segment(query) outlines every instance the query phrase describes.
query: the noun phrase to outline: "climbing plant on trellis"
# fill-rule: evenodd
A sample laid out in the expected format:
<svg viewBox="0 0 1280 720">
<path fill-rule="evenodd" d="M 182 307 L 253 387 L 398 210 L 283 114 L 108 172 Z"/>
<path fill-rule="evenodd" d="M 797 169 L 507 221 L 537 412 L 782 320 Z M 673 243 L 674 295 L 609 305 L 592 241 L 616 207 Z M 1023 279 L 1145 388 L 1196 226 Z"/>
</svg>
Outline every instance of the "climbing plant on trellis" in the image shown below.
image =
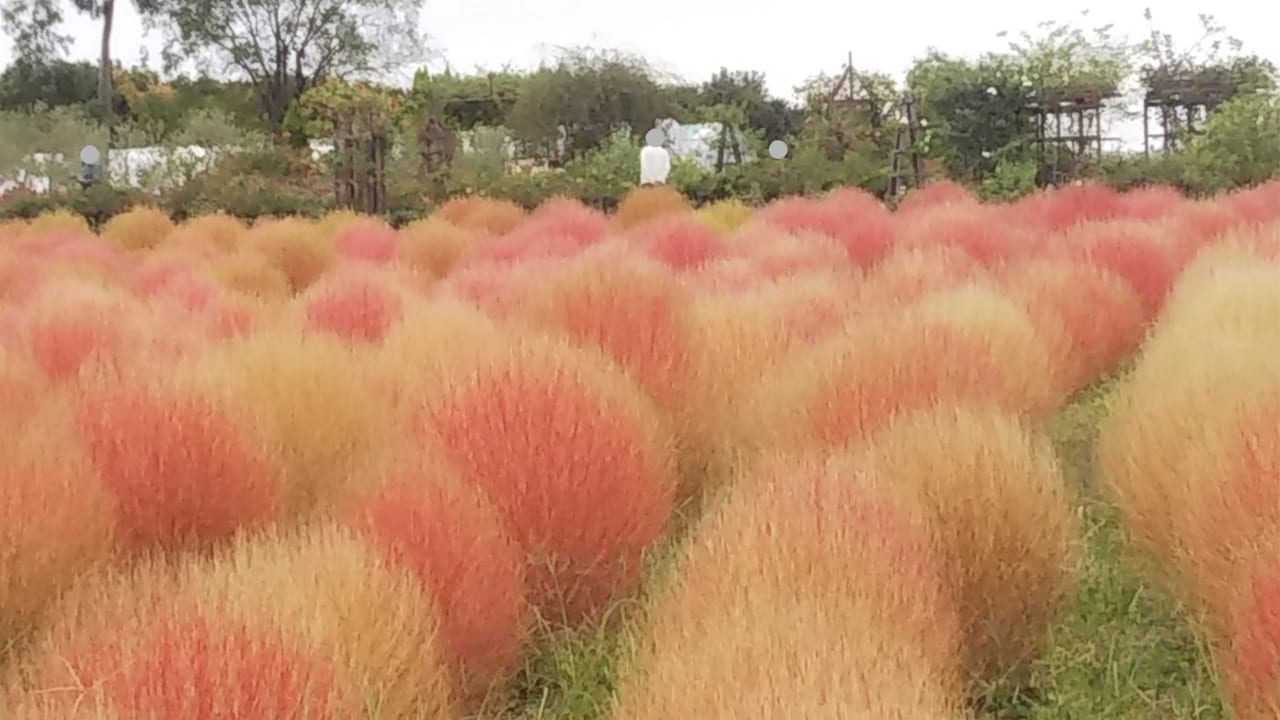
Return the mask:
<svg viewBox="0 0 1280 720">
<path fill-rule="evenodd" d="M 331 132 L 333 141 L 333 166 L 335 199 L 338 206 L 372 214 L 383 214 L 387 208 L 386 164 L 395 128 L 400 121 L 405 102 L 400 92 L 360 83 L 330 81 L 308 91 L 300 100 L 300 107 L 310 132 L 320 136 Z"/>
</svg>

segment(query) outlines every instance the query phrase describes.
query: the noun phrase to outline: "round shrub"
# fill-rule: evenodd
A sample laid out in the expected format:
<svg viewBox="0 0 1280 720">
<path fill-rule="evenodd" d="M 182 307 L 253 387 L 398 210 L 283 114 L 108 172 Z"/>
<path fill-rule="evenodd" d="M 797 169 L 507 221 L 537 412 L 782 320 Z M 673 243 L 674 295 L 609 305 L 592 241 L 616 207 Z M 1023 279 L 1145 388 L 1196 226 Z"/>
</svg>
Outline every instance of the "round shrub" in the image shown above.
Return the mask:
<svg viewBox="0 0 1280 720">
<path fill-rule="evenodd" d="M 154 207 L 139 206 L 114 216 L 102 227 L 101 236 L 110 242 L 131 251 L 141 251 L 154 249 L 166 240 L 175 227 L 167 213 Z"/>
<path fill-rule="evenodd" d="M 481 488 L 502 514 L 508 530 L 524 549 L 531 600 L 549 622 L 573 625 L 598 613 L 638 583 L 644 553 L 662 536 L 672 511 L 677 483 L 673 459 L 673 441 L 652 404 L 622 372 L 611 368 L 603 358 L 548 337 L 529 335 L 480 347 L 458 347 L 442 359 L 448 364 L 423 386 L 410 427 L 416 435 L 437 441 L 463 478 Z"/>
<path fill-rule="evenodd" d="M 355 264 L 342 264 L 330 270 L 307 289 L 299 299 L 303 327 L 310 331 L 330 334 L 354 344 L 379 344 L 402 317 L 410 295 L 406 284 L 400 283 L 398 278 L 389 272 Z"/>
<path fill-rule="evenodd" d="M 1016 418 L 988 410 L 942 407 L 898 417 L 889 427 L 867 439 L 868 456 L 887 482 L 916 491 L 925 510 L 936 547 L 942 555 L 948 590 L 954 594 L 962 621 L 963 649 L 961 667 L 974 692 L 988 682 L 1023 673 L 1038 654 L 1074 592 L 1079 577 L 1079 534 L 1073 505 L 1049 438 L 1029 429 Z"/>
<path fill-rule="evenodd" d="M 0 431 L 0 511 L 0 605 L 0 659 L 38 626 L 42 613 L 80 576 L 108 561 L 113 551 L 115 535 L 113 500 L 94 474 L 93 468 L 76 443 L 63 414 L 48 410 L 20 418 L 4 417 Z"/>
<path fill-rule="evenodd" d="M 174 374 L 157 365 L 138 364 L 127 371 L 85 373 L 74 388 L 75 427 L 97 473 L 115 499 L 123 543 L 128 551 L 179 550 L 188 547 L 205 548 L 224 542 L 244 528 L 259 527 L 283 517 L 281 473 L 268 448 L 256 436 L 246 414 L 188 376 Z"/>
<path fill-rule="evenodd" d="M 651 598 L 620 676 L 615 719 L 642 720 L 675 717 L 724 718 L 775 716 L 822 698 L 820 716 L 953 718 L 962 716 L 957 673 L 960 621 L 944 587 L 943 566 L 934 551 L 923 518 L 912 498 L 845 456 L 780 455 L 760 463 L 698 524 L 667 580 Z"/>
<path fill-rule="evenodd" d="M 400 446 L 388 463 L 363 474 L 353 493 L 343 501 L 338 515 L 358 536 L 382 553 L 391 566 L 406 569 L 436 602 L 440 610 L 442 655 L 456 676 L 460 698 L 476 704 L 511 678 L 520 661 L 531 618 L 524 594 L 524 558 L 519 545 L 508 536 L 501 516 L 480 491 L 459 478 L 437 450 L 407 445 Z"/>
</svg>

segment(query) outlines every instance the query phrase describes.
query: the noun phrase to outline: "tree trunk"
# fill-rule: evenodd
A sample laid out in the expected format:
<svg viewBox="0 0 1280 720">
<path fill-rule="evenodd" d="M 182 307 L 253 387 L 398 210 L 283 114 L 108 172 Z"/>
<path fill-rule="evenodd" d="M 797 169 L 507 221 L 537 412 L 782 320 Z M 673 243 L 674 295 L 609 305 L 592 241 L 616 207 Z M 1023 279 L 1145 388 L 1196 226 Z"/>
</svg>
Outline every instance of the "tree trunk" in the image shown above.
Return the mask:
<svg viewBox="0 0 1280 720">
<path fill-rule="evenodd" d="M 102 121 L 106 136 L 104 146 L 101 151 L 102 182 L 109 182 L 108 161 L 112 141 L 114 122 L 112 67 L 110 43 L 113 24 L 114 0 L 104 0 L 102 6 L 103 27 L 102 33 L 98 92 L 103 114 Z"/>
</svg>

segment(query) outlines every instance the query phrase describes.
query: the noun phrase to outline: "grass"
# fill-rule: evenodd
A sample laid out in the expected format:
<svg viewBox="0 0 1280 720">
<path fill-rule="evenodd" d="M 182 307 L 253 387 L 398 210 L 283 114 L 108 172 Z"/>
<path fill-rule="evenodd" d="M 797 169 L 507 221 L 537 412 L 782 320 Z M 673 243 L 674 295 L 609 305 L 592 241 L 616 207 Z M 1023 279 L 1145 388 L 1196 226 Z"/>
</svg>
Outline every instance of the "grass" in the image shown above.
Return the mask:
<svg viewBox="0 0 1280 720">
<path fill-rule="evenodd" d="M 1227 715 L 1219 698 L 1217 681 L 1204 649 L 1190 631 L 1179 609 L 1144 582 L 1126 557 L 1116 512 L 1102 500 L 1093 480 L 1093 449 L 1099 421 L 1106 413 L 1114 379 L 1080 392 L 1057 416 L 1052 427 L 1052 437 L 1078 501 L 1088 547 L 1082 586 L 1040 661 L 1035 664 L 1029 682 L 1021 687 L 994 687 L 978 720 L 1226 720 Z M 589 628 L 551 640 L 531 654 L 518 681 L 515 706 L 501 716 L 526 720 L 602 720 L 607 717 L 622 639 L 599 628 Z"/>
</svg>

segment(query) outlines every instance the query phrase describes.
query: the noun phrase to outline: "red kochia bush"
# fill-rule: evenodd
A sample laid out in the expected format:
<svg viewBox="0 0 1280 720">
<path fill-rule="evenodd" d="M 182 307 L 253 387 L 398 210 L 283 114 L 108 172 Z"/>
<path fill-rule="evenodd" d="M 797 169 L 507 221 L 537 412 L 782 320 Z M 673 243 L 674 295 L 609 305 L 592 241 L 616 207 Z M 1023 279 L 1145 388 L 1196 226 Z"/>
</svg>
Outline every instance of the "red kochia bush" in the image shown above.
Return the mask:
<svg viewBox="0 0 1280 720">
<path fill-rule="evenodd" d="M 677 270 L 694 270 L 722 257 L 728 252 L 728 244 L 716 232 L 691 214 L 662 216 L 648 221 L 630 230 L 627 235 L 628 243 L 645 255 Z"/>
<path fill-rule="evenodd" d="M 102 487 L 75 443 L 62 412 L 10 413 L 4 378 L 0 377 L 0 472 L 0 665 L 4 662 L 12 646 L 37 628 L 50 605 L 85 573 L 107 563 L 113 551 L 112 499 Z"/>
<path fill-rule="evenodd" d="M 620 364 L 644 388 L 662 409 L 677 415 L 686 405 L 694 370 L 692 357 L 693 334 L 687 310 L 692 300 L 689 292 L 668 269 L 657 263 L 638 258 L 624 248 L 604 247 L 537 273 L 543 282 L 528 287 L 527 316 L 564 334 L 581 345 L 600 349 Z"/>
<path fill-rule="evenodd" d="M 39 293 L 40 289 L 50 276 L 50 270 L 47 264 L 39 260 L 5 247 L 0 247 L 0 303 L 24 304 Z"/>
<path fill-rule="evenodd" d="M 399 260 L 402 265 L 428 278 L 442 278 L 451 271 L 464 251 L 474 240 L 474 232 L 453 225 L 445 220 L 432 216 L 412 223 L 400 230 Z"/>
<path fill-rule="evenodd" d="M 521 544 L 526 555 L 530 598 L 546 618 L 573 624 L 595 614 L 639 581 L 643 554 L 663 533 L 673 508 L 676 480 L 670 435 L 639 388 L 602 358 L 546 336 L 529 335 L 481 347 L 460 347 L 443 359 L 442 372 L 427 381 L 409 426 L 418 436 L 436 439 L 463 478 L 481 487 L 505 519 L 508 530 Z"/>
<path fill-rule="evenodd" d="M 822 199 L 788 197 L 776 201 L 758 211 L 757 218 L 761 221 L 791 232 L 809 231 L 824 234 L 834 238 L 843 245 L 851 261 L 859 267 L 869 267 L 879 261 L 890 249 L 894 232 L 893 216 L 879 203 L 862 195 L 837 195 Z"/>
<path fill-rule="evenodd" d="M 407 568 L 439 606 L 444 659 L 456 674 L 462 698 L 482 700 L 488 691 L 509 678 L 520 660 L 531 617 L 524 593 L 524 560 L 519 546 L 506 532 L 503 519 L 481 491 L 460 479 L 438 450 L 405 444 L 398 449 L 391 462 L 362 480 L 359 491 L 345 501 L 341 514 L 348 526 L 383 552 L 393 566 Z"/>
<path fill-rule="evenodd" d="M 36 667 L 28 696 L 19 701 L 33 717 L 70 717 L 74 707 L 99 709 L 111 717 L 133 720 L 224 720 L 231 718 L 262 720 L 355 720 L 358 705 L 338 690 L 331 663 L 281 634 L 252 628 L 186 602 L 164 602 L 147 612 L 116 612 L 76 639 L 54 645 Z"/>
<path fill-rule="evenodd" d="M 1046 333 L 1045 339 L 1066 373 L 1064 380 L 1070 389 L 1078 389 L 1099 377 L 1137 349 L 1142 339 L 1146 315 L 1140 298 L 1130 286 L 1110 271 L 1083 263 L 1055 261 L 1046 259 L 1022 263 L 1002 269 L 997 278 L 1005 293 L 1023 306 L 1036 323 L 1037 329 Z M 1046 335 L 1056 321 L 1067 332 L 1058 339 Z"/>
<path fill-rule="evenodd" d="M 695 335 L 689 310 L 693 296 L 669 268 L 611 243 L 595 248 L 572 260 L 554 264 L 531 274 L 541 281 L 530 286 L 520 316 L 561 333 L 583 347 L 602 350 L 631 376 L 657 405 L 672 424 L 680 442 L 681 459 L 701 465 L 711 430 L 704 401 L 694 392 L 697 386 Z"/>
<path fill-rule="evenodd" d="M 170 237 L 170 243 L 180 244 L 189 239 L 199 239 L 207 241 L 224 253 L 233 252 L 247 230 L 245 224 L 237 218 L 220 212 L 190 218 L 177 227 Z"/>
<path fill-rule="evenodd" d="M 1183 510 L 1191 520 L 1185 536 L 1189 549 L 1184 560 L 1189 566 L 1195 590 L 1206 598 L 1210 612 L 1219 615 L 1228 614 L 1233 597 L 1242 582 L 1247 582 L 1259 563 L 1268 567 L 1280 552 L 1280 545 L 1274 544 L 1275 530 L 1280 527 L 1280 395 L 1260 387 L 1257 393 L 1267 395 L 1251 411 L 1238 418 L 1231 430 L 1232 440 L 1214 481 L 1190 498 Z"/>
<path fill-rule="evenodd" d="M 978 200 L 974 194 L 964 185 L 951 181 L 946 180 L 929 183 L 920 188 L 910 191 L 898 206 L 898 214 L 904 215 L 943 206 L 957 204 L 970 205 L 977 204 Z"/>
<path fill-rule="evenodd" d="M 765 224 L 749 223 L 733 232 L 728 238 L 729 248 L 726 258 L 746 263 L 757 278 L 774 280 L 812 273 L 852 270 L 849 258 L 843 247 L 831 236 L 809 232 L 797 234 L 782 232 Z M 715 271 L 718 263 L 706 269 Z"/>
<path fill-rule="evenodd" d="M 52 388 L 48 379 L 35 364 L 22 355 L 0 345 L 0 406 L 3 410 L 0 420 L 0 427 L 19 426 L 43 407 Z"/>
<path fill-rule="evenodd" d="M 60 382 L 68 380 L 89 363 L 111 366 L 126 366 L 148 355 L 148 347 L 155 337 L 153 316 L 145 305 L 126 291 L 69 280 L 47 284 L 43 292 L 35 298 L 22 318 L 21 337 L 31 356 L 51 379 Z"/>
<path fill-rule="evenodd" d="M 671 215 L 682 215 L 691 213 L 693 209 L 687 198 L 676 188 L 666 185 L 657 185 L 633 188 L 621 201 L 612 217 L 613 224 L 620 229 L 627 230 L 659 217 Z"/>
<path fill-rule="evenodd" d="M 1132 221 L 1116 221 L 1084 224 L 1061 236 L 1057 251 L 1070 259 L 1086 261 L 1120 276 L 1132 286 L 1142 300 L 1147 319 L 1154 319 L 1161 309 L 1174 281 L 1177 271 L 1171 251 L 1160 239 L 1149 224 Z"/>
<path fill-rule="evenodd" d="M 399 253 L 400 241 L 398 232 L 385 223 L 371 219 L 363 218 L 344 223 L 335 230 L 333 237 L 334 246 L 339 256 L 349 260 L 359 260 L 379 264 L 387 264 L 395 260 Z"/>
<path fill-rule="evenodd" d="M 436 214 L 445 220 L 459 227 L 499 236 L 510 232 L 527 219 L 524 209 L 512 201 L 499 199 L 478 197 L 452 199 L 440 207 Z"/>
<path fill-rule="evenodd" d="M 391 274 L 373 268 L 345 263 L 332 269 L 320 278 L 299 298 L 302 308 L 304 326 L 310 330 L 332 334 L 349 342 L 379 344 L 392 327 L 401 319 L 408 296 L 405 286 L 397 282 Z"/>
<path fill-rule="evenodd" d="M 1122 195 L 1114 189 L 1095 183 L 1079 183 L 1028 196 L 1011 206 L 1011 219 L 1018 218 L 1040 228 L 1051 231 L 1062 231 L 1080 223 L 1104 221 L 1121 218 L 1124 208 Z"/>
<path fill-rule="evenodd" d="M 488 238 L 474 243 L 459 257 L 459 266 L 463 268 L 492 265 L 512 265 L 525 261 L 536 261 L 571 257 L 597 241 L 565 232 L 553 226 L 549 227 L 538 221 L 529 221 L 500 237 Z"/>
<path fill-rule="evenodd" d="M 78 230 L 60 229 L 44 233 L 30 233 L 23 238 L 19 249 L 30 257 L 38 258 L 53 265 L 74 270 L 86 275 L 102 277 L 116 277 L 123 273 L 131 266 L 132 260 L 125 250 L 100 237 Z"/>
<path fill-rule="evenodd" d="M 581 242 L 589 244 L 603 240 L 611 231 L 609 219 L 607 215 L 586 205 L 576 198 L 557 197 L 542 203 L 531 215 L 526 225 L 534 226 L 547 233 L 564 235 Z"/>
<path fill-rule="evenodd" d="M 1240 600 L 1233 614 L 1228 647 L 1222 653 L 1223 676 L 1234 717 L 1240 720 L 1270 720 L 1280 714 L 1280 561 L 1280 555 L 1273 539 L 1267 554 L 1268 561 L 1252 576 L 1239 586 Z"/>
<path fill-rule="evenodd" d="M 1175 187 L 1163 185 L 1154 185 L 1136 188 L 1125 193 L 1121 199 L 1121 214 L 1125 217 L 1141 220 L 1152 221 L 1168 217 L 1188 202 L 1186 196 Z"/>
<path fill-rule="evenodd" d="M 244 416 L 216 393 L 154 364 L 143 363 L 127 371 L 91 373 L 81 377 L 75 390 L 75 426 L 97 472 L 116 498 L 123 540 L 129 550 L 177 549 L 187 545 L 207 546 L 228 539 L 241 528 L 258 526 L 281 517 L 282 474 Z"/>
<path fill-rule="evenodd" d="M 1225 206 L 1244 224 L 1268 224 L 1280 220 L 1280 181 L 1273 180 L 1267 183 L 1254 187 L 1239 190 L 1225 198 Z"/>
<path fill-rule="evenodd" d="M 959 249 L 985 267 L 992 267 L 1009 260 L 1034 254 L 1038 251 L 1036 235 L 1008 220 L 1003 209 L 990 206 L 973 204 L 953 204 L 915 213 L 899 221 L 898 248 L 925 249 L 936 247 Z"/>
<path fill-rule="evenodd" d="M 766 450 L 811 447 L 834 450 L 862 441 L 902 413 L 930 408 L 938 404 L 963 404 L 1021 411 L 1027 403 L 1021 385 L 1026 382 L 1042 382 L 1041 378 L 1019 378 L 1017 373 L 1003 371 L 994 352 L 982 339 L 944 321 L 905 314 L 851 322 L 845 331 L 797 353 L 772 368 L 741 401 L 734 428 L 743 450 L 751 454 Z"/>
</svg>

